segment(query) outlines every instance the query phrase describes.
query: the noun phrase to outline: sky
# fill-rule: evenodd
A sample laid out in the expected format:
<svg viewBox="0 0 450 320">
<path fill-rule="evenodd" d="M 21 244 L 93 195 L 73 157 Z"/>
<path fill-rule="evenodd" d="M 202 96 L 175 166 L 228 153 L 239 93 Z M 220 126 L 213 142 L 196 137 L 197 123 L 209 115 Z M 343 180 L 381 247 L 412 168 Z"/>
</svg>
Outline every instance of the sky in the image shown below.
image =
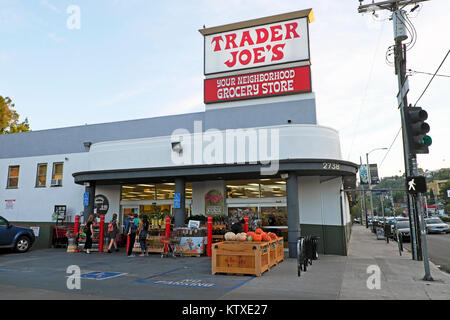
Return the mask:
<svg viewBox="0 0 450 320">
<path fill-rule="evenodd" d="M 401 134 L 393 141 L 400 127 L 400 115 L 396 97 L 398 90 L 394 68 L 385 62 L 385 52 L 393 43 L 393 29 L 388 12 L 358 14 L 358 0 L 282 0 L 278 1 L 260 0 L 193 0 L 187 1 L 104 0 L 0 0 L 0 95 L 11 97 L 22 120 L 27 117 L 33 130 L 39 130 L 203 111 L 203 36 L 197 31 L 204 26 L 209 27 L 310 8 L 313 9 L 315 20 L 310 26 L 312 87 L 316 97 L 317 116 L 318 124 L 339 130 L 343 160 L 366 163 L 366 153 L 370 153 L 369 162 L 378 164 L 380 177 L 400 175 L 404 172 L 404 165 Z M 407 68 L 417 71 L 434 73 L 450 48 L 449 24 L 450 0 L 431 0 L 409 15 L 417 33 L 416 43 L 407 53 Z M 428 112 L 433 143 L 428 154 L 418 156 L 419 167 L 429 171 L 450 166 L 450 77 L 436 77 L 418 104 Z M 415 73 L 409 77 L 409 103 L 415 103 L 431 79 L 430 75 Z M 73 5 L 79 8 L 80 28 L 67 27 L 75 12 L 70 10 Z M 450 57 L 438 72 L 443 75 L 450 75 Z M 375 148 L 390 148 L 389 152 Z"/>
</svg>

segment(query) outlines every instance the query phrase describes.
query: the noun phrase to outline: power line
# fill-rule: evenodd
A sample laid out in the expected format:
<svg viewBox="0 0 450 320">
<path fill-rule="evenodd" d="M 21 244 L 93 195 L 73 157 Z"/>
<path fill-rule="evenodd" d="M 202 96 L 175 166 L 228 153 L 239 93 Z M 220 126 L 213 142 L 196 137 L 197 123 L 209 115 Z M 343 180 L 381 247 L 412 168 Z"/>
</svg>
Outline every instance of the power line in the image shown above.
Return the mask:
<svg viewBox="0 0 450 320">
<path fill-rule="evenodd" d="M 420 71 L 412 70 L 413 69 L 408 69 L 408 73 L 409 71 L 410 75 L 413 75 L 417 73 L 419 74 L 434 75 L 433 73 L 424 72 Z M 450 75 L 437 74 L 434 76 L 439 77 L 446 77 L 450 78 Z"/>
<path fill-rule="evenodd" d="M 449 49 L 446 55 L 437 69 L 433 76 L 430 80 L 428 84 L 422 93 L 419 98 L 414 105 L 415 107 L 417 104 L 424 94 L 435 77 L 437 73 L 445 61 L 448 56 L 450 52 L 450 50 Z"/>
<path fill-rule="evenodd" d="M 387 151 L 385 155 L 380 164 L 380 168 L 381 167 L 383 163 L 391 149 L 394 144 L 400 133 L 402 128 L 400 126 L 400 128 L 395 137 L 393 141 Z"/>
<path fill-rule="evenodd" d="M 372 76 L 377 55 L 384 27 L 384 25 L 382 25 L 378 36 L 376 47 L 373 57 L 368 79 L 365 87 L 361 103 L 356 121 L 356 124 L 352 127 L 354 128 L 352 137 L 353 136 L 350 148 L 347 159 L 349 159 L 353 148 L 355 137 L 355 132 L 359 125 L 359 121 L 361 116 L 361 112 L 364 105 L 365 105 L 367 92 L 369 85 L 371 84 Z"/>
</svg>

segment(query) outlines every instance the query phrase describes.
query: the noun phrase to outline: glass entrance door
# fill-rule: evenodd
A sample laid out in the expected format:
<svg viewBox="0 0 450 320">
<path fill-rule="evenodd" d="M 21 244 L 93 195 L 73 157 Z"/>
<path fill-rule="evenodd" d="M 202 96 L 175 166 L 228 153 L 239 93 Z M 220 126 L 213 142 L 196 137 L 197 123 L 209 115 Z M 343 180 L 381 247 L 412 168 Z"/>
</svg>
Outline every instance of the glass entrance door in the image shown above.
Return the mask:
<svg viewBox="0 0 450 320">
<path fill-rule="evenodd" d="M 271 232 L 275 233 L 279 237 L 283 237 L 285 248 L 288 244 L 288 228 L 287 209 L 287 205 L 280 205 L 279 204 L 269 205 L 265 204 L 260 207 L 260 213 L 262 224 L 262 229 L 266 232 Z"/>
<path fill-rule="evenodd" d="M 130 214 L 139 214 L 139 206 L 137 205 L 124 205 L 126 206 L 121 206 L 121 212 L 119 218 L 119 222 L 121 226 L 124 226 L 124 221 L 126 217 Z"/>
</svg>

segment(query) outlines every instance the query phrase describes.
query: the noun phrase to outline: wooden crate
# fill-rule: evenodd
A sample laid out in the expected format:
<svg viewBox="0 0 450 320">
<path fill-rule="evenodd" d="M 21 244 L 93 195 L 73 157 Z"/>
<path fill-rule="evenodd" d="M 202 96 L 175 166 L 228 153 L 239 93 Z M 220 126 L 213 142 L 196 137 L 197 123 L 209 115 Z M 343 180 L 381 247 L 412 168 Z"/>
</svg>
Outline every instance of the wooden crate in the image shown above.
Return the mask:
<svg viewBox="0 0 450 320">
<path fill-rule="evenodd" d="M 278 261 L 277 257 L 278 255 L 277 240 L 273 240 L 269 242 L 269 267 L 273 267 L 273 266 L 277 265 Z"/>
<path fill-rule="evenodd" d="M 260 276 L 265 272 L 269 270 L 269 255 L 270 251 L 268 242 L 252 242 L 230 241 L 223 241 L 212 245 L 212 274 L 220 273 L 235 274 L 244 274 Z"/>
<path fill-rule="evenodd" d="M 284 260 L 284 239 L 280 237 L 277 241 L 276 239 L 276 258 L 277 262 L 280 262 Z"/>
<path fill-rule="evenodd" d="M 151 253 L 160 253 L 164 252 L 164 245 L 161 241 L 161 237 L 159 236 L 152 236 L 148 235 L 147 238 L 146 245 L 147 243 L 148 252 Z M 135 243 L 134 247 L 132 251 L 134 253 L 142 253 L 140 246 L 138 237 L 136 237 Z"/>
</svg>

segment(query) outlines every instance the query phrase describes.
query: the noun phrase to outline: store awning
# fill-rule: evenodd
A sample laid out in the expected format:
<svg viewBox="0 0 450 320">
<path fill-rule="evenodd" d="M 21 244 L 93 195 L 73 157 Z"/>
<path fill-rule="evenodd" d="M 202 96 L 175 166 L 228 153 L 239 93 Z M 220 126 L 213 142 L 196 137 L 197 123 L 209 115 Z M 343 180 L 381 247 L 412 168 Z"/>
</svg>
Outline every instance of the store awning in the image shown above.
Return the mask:
<svg viewBox="0 0 450 320">
<path fill-rule="evenodd" d="M 261 174 L 261 168 L 269 168 L 259 164 L 205 165 L 156 168 L 125 169 L 98 171 L 92 171 L 78 172 L 73 174 L 75 183 L 80 184 L 87 182 L 95 182 L 102 185 L 143 183 L 154 183 L 169 182 L 178 177 L 183 177 L 188 181 L 223 180 L 249 179 L 270 178 L 279 178 L 284 173 L 294 172 L 299 176 L 330 176 L 355 177 L 358 169 L 358 165 L 348 161 L 324 159 L 302 159 L 292 160 L 280 160 L 277 174 L 268 176 Z"/>
</svg>

